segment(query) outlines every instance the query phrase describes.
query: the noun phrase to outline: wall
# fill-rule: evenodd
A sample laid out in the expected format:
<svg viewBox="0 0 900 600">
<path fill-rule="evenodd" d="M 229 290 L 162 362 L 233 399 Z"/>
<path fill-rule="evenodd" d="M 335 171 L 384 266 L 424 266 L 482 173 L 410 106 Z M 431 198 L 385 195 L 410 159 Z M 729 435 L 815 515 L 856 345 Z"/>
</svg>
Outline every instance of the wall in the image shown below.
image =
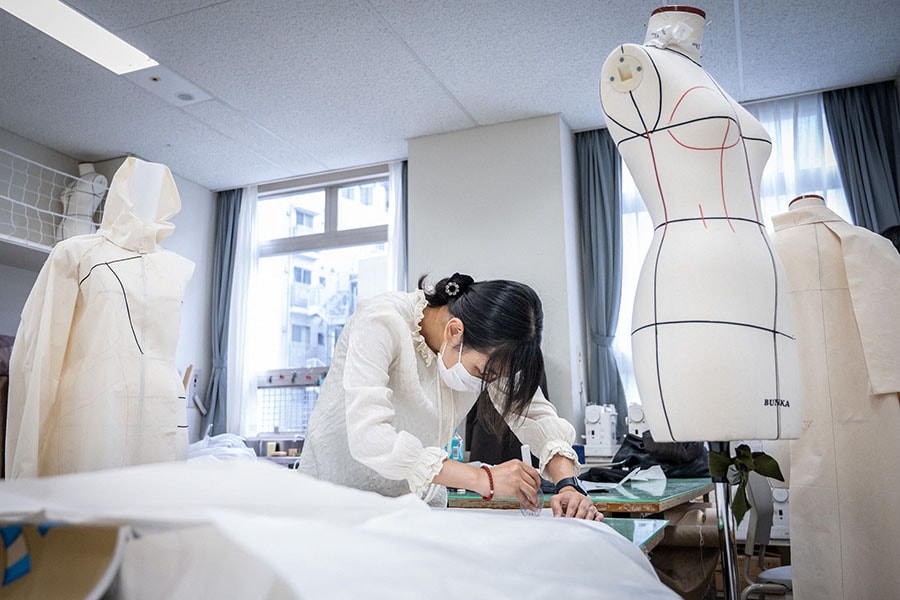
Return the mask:
<svg viewBox="0 0 900 600">
<path fill-rule="evenodd" d="M 476 280 L 499 278 L 517 280 L 531 285 L 541 297 L 544 309 L 543 349 L 547 368 L 549 395 L 561 415 L 583 433 L 583 368 L 580 361 L 584 348 L 577 223 L 574 145 L 573 134 L 557 114 L 543 117 L 412 139 L 409 143 L 409 269 L 411 290 L 421 274 L 428 273 L 431 283 L 456 271 L 471 274 Z"/>
<path fill-rule="evenodd" d="M 37 277 L 38 272 L 0 264 L 0 279 L 3 283 L 0 287 L 0 335 L 15 335 L 19 325 L 22 309 Z"/>
</svg>

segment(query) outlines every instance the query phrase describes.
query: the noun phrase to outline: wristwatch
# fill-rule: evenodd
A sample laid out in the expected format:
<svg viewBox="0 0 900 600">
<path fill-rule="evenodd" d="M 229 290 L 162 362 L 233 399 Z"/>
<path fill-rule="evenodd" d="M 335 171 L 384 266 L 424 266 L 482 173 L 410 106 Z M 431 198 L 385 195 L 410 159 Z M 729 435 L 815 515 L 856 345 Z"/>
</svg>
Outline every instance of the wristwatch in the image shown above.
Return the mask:
<svg viewBox="0 0 900 600">
<path fill-rule="evenodd" d="M 576 477 L 567 477 L 562 479 L 556 483 L 555 492 L 557 494 L 565 487 L 572 487 L 576 490 L 583 495 L 588 496 L 587 492 L 583 489 Z"/>
</svg>

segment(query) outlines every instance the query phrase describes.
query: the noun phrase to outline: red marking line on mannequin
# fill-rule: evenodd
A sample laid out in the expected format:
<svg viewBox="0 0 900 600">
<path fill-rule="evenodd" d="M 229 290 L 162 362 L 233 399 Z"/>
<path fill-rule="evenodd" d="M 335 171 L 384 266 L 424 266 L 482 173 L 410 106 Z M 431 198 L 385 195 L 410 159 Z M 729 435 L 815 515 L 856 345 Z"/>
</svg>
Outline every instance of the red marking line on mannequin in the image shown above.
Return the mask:
<svg viewBox="0 0 900 600">
<path fill-rule="evenodd" d="M 732 231 L 735 232 L 734 227 L 729 218 L 727 203 L 725 192 L 724 177 L 724 158 L 725 154 L 724 143 L 730 130 L 731 123 L 729 119 L 725 132 L 723 142 L 723 147 L 720 153 L 720 189 L 724 214 Z M 746 159 L 746 152 L 745 154 L 745 161 Z"/>
<path fill-rule="evenodd" d="M 725 194 L 724 173 L 725 175 L 724 162 L 725 151 L 736 147 L 741 141 L 741 136 L 737 137 L 734 143 L 730 145 L 726 145 L 731 126 L 732 117 L 725 117 L 726 122 L 726 126 L 722 142 L 719 147 L 697 147 L 688 145 L 677 138 L 671 129 L 666 130 L 673 141 L 686 149 L 698 151 L 706 151 L 715 150 L 720 152 L 719 168 L 720 170 L 720 192 L 724 214 L 732 231 L 735 232 L 734 226 L 730 221 Z M 705 90 L 715 93 L 718 90 L 705 86 L 694 86 L 686 90 L 679 98 L 675 104 L 669 116 L 668 125 L 673 125 L 675 115 L 684 99 L 694 91 Z"/>
<path fill-rule="evenodd" d="M 698 207 L 700 214 L 701 220 L 705 229 L 708 229 L 706 221 L 703 213 L 702 204 L 698 203 Z"/>
</svg>

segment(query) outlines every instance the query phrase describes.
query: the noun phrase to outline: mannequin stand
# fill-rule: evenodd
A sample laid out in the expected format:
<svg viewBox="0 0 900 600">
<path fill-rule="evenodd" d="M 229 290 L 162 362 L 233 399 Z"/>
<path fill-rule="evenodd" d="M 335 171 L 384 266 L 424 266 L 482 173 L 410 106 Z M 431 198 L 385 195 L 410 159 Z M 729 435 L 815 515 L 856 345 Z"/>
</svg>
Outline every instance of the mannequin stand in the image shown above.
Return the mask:
<svg viewBox="0 0 900 600">
<path fill-rule="evenodd" d="M 724 598 L 728 600 L 737 600 L 739 596 L 739 586 L 735 539 L 735 534 L 731 509 L 731 487 L 726 475 L 719 477 L 712 477 L 715 489 L 719 539 L 721 552 L 722 575 Z M 709 450 L 730 456 L 729 442 L 709 442 Z"/>
</svg>

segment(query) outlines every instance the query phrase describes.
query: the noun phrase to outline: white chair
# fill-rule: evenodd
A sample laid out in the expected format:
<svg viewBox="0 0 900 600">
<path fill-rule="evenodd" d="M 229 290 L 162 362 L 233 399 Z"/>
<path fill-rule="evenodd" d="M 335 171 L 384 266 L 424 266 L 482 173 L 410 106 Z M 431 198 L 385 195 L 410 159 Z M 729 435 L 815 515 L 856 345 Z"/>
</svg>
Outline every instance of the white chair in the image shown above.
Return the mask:
<svg viewBox="0 0 900 600">
<path fill-rule="evenodd" d="M 764 600 L 767 592 L 777 594 L 781 597 L 792 598 L 791 566 L 787 565 L 764 570 L 764 559 L 767 546 L 769 542 L 773 522 L 774 504 L 770 486 L 767 478 L 754 472 L 750 472 L 747 490 L 750 509 L 747 514 L 749 519 L 746 539 L 744 547 L 743 576 L 748 585 L 742 591 L 740 600 L 748 600 L 753 594 L 757 598 Z M 750 565 L 755 555 L 758 557 L 758 564 L 761 571 L 754 580 L 750 574 Z"/>
</svg>

